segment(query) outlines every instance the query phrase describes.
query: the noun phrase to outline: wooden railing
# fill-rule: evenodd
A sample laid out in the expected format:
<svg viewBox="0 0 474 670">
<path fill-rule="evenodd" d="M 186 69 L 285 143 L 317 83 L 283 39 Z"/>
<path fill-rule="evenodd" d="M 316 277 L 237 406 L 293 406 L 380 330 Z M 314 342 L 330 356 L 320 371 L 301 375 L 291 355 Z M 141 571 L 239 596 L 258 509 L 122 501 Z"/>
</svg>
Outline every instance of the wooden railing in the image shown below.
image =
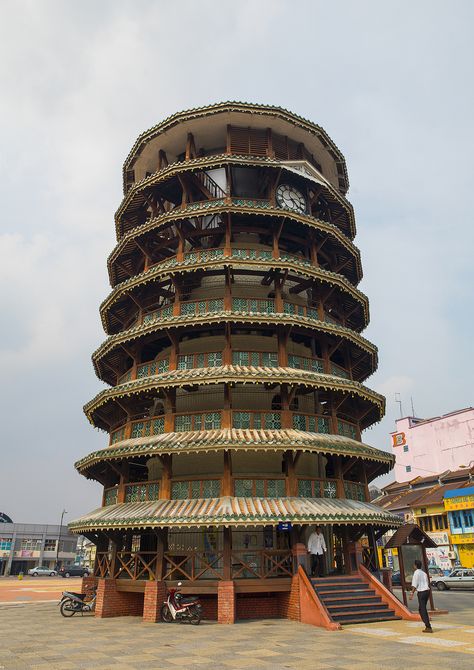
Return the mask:
<svg viewBox="0 0 474 670">
<path fill-rule="evenodd" d="M 269 549 L 259 550 L 243 549 L 245 550 L 232 550 L 231 555 L 231 579 L 242 579 L 255 578 L 262 579 L 278 577 L 291 577 L 293 574 L 293 560 L 291 550 L 273 550 Z"/>
<path fill-rule="evenodd" d="M 215 550 L 206 551 L 168 552 L 164 553 L 165 564 L 163 580 L 179 580 L 183 579 L 191 581 L 195 581 L 199 579 L 208 579 L 219 580 L 223 579 L 223 560 L 224 552 Z"/>
<path fill-rule="evenodd" d="M 206 191 L 210 194 L 210 198 L 216 199 L 219 198 L 226 198 L 226 191 L 222 189 L 208 173 L 204 171 L 198 171 L 193 173 L 195 177 L 202 185 Z"/>
<path fill-rule="evenodd" d="M 337 432 L 332 429 L 331 420 L 329 416 L 294 411 L 289 413 L 293 429 L 312 433 L 339 434 L 356 440 L 360 440 L 360 432 L 357 424 L 337 418 Z M 280 410 L 259 410 L 235 409 L 230 411 L 231 427 L 238 429 L 252 429 L 279 430 L 283 427 L 282 417 L 284 413 Z M 221 429 L 223 422 L 223 411 L 219 410 L 181 413 L 170 415 L 174 432 L 183 432 Z M 113 430 L 110 434 L 110 444 L 112 445 L 125 439 L 151 436 L 165 433 L 165 415 L 148 419 L 141 419 L 132 421 Z"/>
<path fill-rule="evenodd" d="M 310 498 L 337 498 L 337 487 L 338 479 L 308 478 L 298 478 L 298 486 L 297 493 L 299 497 Z"/>
<path fill-rule="evenodd" d="M 204 352 L 179 354 L 177 358 L 177 370 L 194 369 L 212 367 L 218 367 L 223 365 L 223 351 Z M 122 384 L 137 379 L 158 375 L 168 371 L 170 362 L 169 355 L 136 365 L 120 376 L 117 383 Z M 267 367 L 279 367 L 278 355 L 276 351 L 239 351 L 232 351 L 232 364 L 240 366 Z M 307 357 L 288 353 L 288 367 L 320 373 L 324 373 L 324 360 L 317 357 Z M 344 368 L 330 361 L 329 373 L 349 380 L 350 375 Z"/>
<path fill-rule="evenodd" d="M 125 502 L 140 502 L 158 500 L 160 487 L 160 481 L 147 481 L 145 482 L 135 482 L 126 484 L 125 489 Z"/>
<path fill-rule="evenodd" d="M 234 491 L 234 495 L 238 497 L 267 497 L 274 498 L 286 496 L 286 480 L 284 477 L 276 478 L 255 478 L 233 477 Z"/>
</svg>

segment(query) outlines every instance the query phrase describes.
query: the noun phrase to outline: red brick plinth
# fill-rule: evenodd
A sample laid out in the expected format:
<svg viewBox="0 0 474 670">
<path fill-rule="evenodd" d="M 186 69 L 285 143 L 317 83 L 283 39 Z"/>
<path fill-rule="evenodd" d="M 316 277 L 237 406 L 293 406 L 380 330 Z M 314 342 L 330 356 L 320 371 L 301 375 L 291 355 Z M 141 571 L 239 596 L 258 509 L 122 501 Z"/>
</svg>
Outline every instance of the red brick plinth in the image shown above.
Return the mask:
<svg viewBox="0 0 474 670">
<path fill-rule="evenodd" d="M 90 593 L 93 589 L 93 588 L 97 586 L 98 578 L 93 576 L 82 577 L 82 587 L 81 592 L 84 593 Z"/>
<path fill-rule="evenodd" d="M 166 598 L 167 591 L 165 583 L 161 581 L 148 581 L 145 585 L 143 613 L 143 621 L 153 623 L 160 621 L 160 610 Z"/>
<path fill-rule="evenodd" d="M 143 612 L 144 594 L 137 592 L 125 592 L 117 590 L 117 580 L 106 578 L 98 580 L 98 587 L 95 614 L 96 617 L 103 618 L 122 616 L 141 616 Z"/>
<path fill-rule="evenodd" d="M 231 624 L 235 623 L 236 615 L 236 600 L 234 583 L 231 579 L 230 581 L 220 581 L 218 584 L 218 623 L 225 624 Z"/>
</svg>

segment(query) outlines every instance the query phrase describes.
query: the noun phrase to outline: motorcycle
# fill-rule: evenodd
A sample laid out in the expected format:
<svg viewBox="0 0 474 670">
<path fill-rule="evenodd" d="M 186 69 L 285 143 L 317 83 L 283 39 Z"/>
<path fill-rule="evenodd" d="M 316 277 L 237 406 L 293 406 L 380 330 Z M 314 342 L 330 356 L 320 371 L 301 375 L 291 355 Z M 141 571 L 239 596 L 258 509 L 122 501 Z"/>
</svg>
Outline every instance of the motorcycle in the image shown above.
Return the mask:
<svg viewBox="0 0 474 670">
<path fill-rule="evenodd" d="M 96 594 L 97 596 L 96 589 L 93 589 L 92 594 L 70 592 L 66 591 L 62 593 L 61 601 L 58 603 L 62 616 L 67 617 L 71 617 L 78 613 L 91 612 L 95 610 Z"/>
<path fill-rule="evenodd" d="M 202 607 L 198 596 L 184 596 L 179 593 L 179 589 L 182 585 L 182 582 L 178 582 L 178 588 L 169 588 L 168 595 L 161 608 L 161 621 L 165 623 L 171 623 L 175 621 L 188 622 L 193 625 L 199 625 L 202 617 Z"/>
</svg>

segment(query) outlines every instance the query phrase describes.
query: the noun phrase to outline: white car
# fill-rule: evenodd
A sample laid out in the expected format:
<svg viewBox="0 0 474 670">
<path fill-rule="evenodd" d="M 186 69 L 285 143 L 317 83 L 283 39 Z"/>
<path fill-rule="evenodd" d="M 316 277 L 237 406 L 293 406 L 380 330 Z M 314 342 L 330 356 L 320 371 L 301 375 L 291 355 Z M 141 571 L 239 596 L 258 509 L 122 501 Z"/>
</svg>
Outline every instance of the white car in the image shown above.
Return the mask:
<svg viewBox="0 0 474 670">
<path fill-rule="evenodd" d="M 38 566 L 28 570 L 27 574 L 34 577 L 42 575 L 53 576 L 57 576 L 58 572 L 53 569 L 49 568 L 45 566 Z"/>
<path fill-rule="evenodd" d="M 457 588 L 474 588 L 474 569 L 470 569 L 456 568 L 448 576 L 442 577 L 433 577 L 431 580 L 432 585 L 436 587 L 439 591 Z"/>
</svg>

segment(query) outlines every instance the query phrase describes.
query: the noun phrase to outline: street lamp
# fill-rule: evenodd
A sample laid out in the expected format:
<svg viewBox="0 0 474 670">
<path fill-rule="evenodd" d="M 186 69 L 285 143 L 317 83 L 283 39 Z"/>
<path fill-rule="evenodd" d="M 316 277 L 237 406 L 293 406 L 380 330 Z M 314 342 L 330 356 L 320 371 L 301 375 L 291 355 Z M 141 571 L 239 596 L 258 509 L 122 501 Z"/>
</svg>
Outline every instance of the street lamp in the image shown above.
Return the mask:
<svg viewBox="0 0 474 670">
<path fill-rule="evenodd" d="M 61 535 L 62 526 L 64 515 L 68 513 L 64 508 L 61 515 L 61 517 L 59 529 L 59 534 L 57 543 L 56 556 L 56 570 L 60 569 L 59 568 L 59 551 Z"/>
</svg>

